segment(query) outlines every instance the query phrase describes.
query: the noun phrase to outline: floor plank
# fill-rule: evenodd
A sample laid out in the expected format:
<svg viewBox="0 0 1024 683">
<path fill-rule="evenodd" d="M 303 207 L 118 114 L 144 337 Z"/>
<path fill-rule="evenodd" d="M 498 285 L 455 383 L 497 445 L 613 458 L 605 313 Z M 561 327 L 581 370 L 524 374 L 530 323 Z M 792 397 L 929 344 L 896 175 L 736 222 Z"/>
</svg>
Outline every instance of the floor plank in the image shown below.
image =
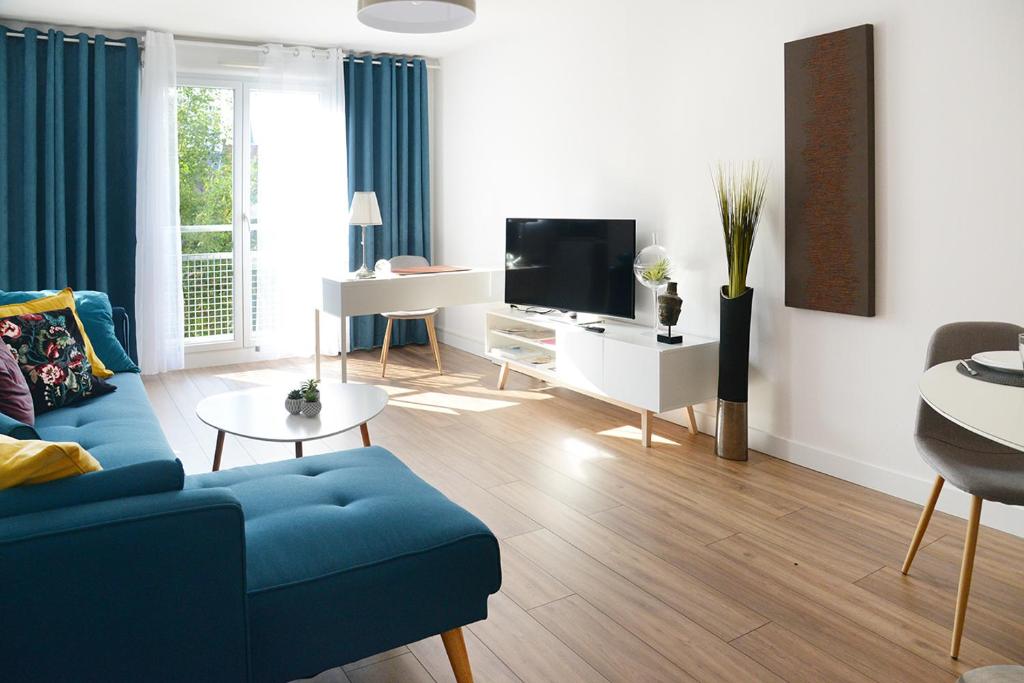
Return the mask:
<svg viewBox="0 0 1024 683">
<path fill-rule="evenodd" d="M 569 508 L 522 482 L 517 482 L 492 489 L 496 495 L 533 518 L 562 538 L 627 579 L 709 631 L 727 641 L 762 625 L 767 621 L 764 617 L 736 602 L 729 597 L 603 526 Z"/>
<path fill-rule="evenodd" d="M 788 681 L 795 683 L 817 683 L 824 680 L 833 683 L 869 683 L 871 679 L 774 623 L 769 623 L 733 641 L 732 645 Z"/>
<path fill-rule="evenodd" d="M 698 680 L 779 680 L 767 670 L 700 626 L 588 555 L 545 529 L 508 540 L 509 544 L 537 563 L 590 603 Z"/>
<path fill-rule="evenodd" d="M 524 681 L 558 681 L 568 683 L 575 681 L 607 681 L 595 669 L 504 594 L 498 593 L 490 599 L 488 619 L 469 626 L 471 631 Z"/>
<path fill-rule="evenodd" d="M 696 680 L 580 597 L 573 595 L 533 609 L 529 612 L 548 629 L 591 664 L 610 681 L 628 683 L 634 681 L 663 682 L 667 683 L 692 681 Z"/>
</svg>

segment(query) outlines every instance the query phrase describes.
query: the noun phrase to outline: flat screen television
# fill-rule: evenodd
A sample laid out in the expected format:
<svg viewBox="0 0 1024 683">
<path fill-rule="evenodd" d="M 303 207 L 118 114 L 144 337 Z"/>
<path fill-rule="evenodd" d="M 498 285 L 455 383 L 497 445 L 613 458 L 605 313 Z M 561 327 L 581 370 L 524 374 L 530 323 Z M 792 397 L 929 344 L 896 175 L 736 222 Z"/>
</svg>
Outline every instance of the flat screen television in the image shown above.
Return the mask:
<svg viewBox="0 0 1024 683">
<path fill-rule="evenodd" d="M 632 266 L 635 256 L 636 220 L 561 219 L 545 218 L 508 218 L 506 224 L 505 303 L 629 318 L 635 318 L 634 281 Z"/>
</svg>

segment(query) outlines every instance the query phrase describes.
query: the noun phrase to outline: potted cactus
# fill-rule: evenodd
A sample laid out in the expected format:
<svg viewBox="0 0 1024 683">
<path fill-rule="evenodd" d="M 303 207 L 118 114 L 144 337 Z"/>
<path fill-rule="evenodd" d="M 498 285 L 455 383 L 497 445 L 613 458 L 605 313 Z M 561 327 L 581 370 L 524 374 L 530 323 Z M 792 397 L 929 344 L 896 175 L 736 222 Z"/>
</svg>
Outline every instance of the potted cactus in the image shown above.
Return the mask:
<svg viewBox="0 0 1024 683">
<path fill-rule="evenodd" d="M 297 415 L 301 412 L 303 401 L 303 393 L 298 389 L 292 389 L 288 394 L 285 403 L 285 407 L 288 412 L 293 415 Z"/>
<path fill-rule="evenodd" d="M 310 379 L 301 384 L 301 389 L 303 402 L 301 409 L 301 413 L 304 417 L 311 418 L 318 416 L 321 411 L 322 407 L 320 400 L 320 393 L 318 388 L 319 380 L 314 379 Z"/>
</svg>

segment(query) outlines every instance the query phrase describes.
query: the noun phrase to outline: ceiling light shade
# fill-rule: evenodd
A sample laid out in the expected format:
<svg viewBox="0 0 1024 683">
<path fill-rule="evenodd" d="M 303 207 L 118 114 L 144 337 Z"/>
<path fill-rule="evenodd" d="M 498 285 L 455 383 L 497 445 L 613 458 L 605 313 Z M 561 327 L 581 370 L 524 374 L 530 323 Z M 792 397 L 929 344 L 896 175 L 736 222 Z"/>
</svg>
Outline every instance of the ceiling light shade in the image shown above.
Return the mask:
<svg viewBox="0 0 1024 683">
<path fill-rule="evenodd" d="M 362 23 L 373 28 L 396 33 L 436 33 L 459 29 L 471 25 L 475 19 L 476 5 L 475 0 L 359 0 L 357 16 Z"/>
</svg>

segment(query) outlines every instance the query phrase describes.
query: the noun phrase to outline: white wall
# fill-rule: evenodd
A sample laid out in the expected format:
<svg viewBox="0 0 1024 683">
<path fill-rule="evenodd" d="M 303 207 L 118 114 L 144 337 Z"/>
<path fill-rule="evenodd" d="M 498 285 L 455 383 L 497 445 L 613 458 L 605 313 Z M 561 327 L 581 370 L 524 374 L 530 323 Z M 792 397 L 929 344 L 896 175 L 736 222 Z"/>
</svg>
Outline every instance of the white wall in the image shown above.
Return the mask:
<svg viewBox="0 0 1024 683">
<path fill-rule="evenodd" d="M 654 231 L 676 261 L 686 331 L 718 335 L 717 288 L 727 279 L 720 231 L 715 212 L 708 166 L 720 160 L 764 159 L 772 169 L 767 204 L 749 282 L 755 289 L 750 407 L 753 447 L 908 499 L 923 501 L 933 475 L 917 457 L 911 437 L 925 347 L 932 329 L 947 321 L 970 319 L 1024 320 L 1024 224 L 1020 209 L 1024 176 L 1024 3 L 1019 0 L 802 0 L 766 2 L 762 0 L 515 0 L 521 8 L 491 41 L 444 57 L 438 99 L 436 254 L 442 263 L 501 266 L 506 216 L 636 217 L 641 246 Z M 783 42 L 864 23 L 875 25 L 877 222 L 877 317 L 872 319 L 785 308 Z M 481 348 L 482 311 L 466 308 L 444 312 L 443 333 L 450 342 Z M 1024 510 L 987 505 L 985 522 L 1024 535 Z M 963 516 L 967 497 L 947 492 L 940 507 Z M 650 321 L 651 301 L 640 291 L 638 318 Z M 711 406 L 704 406 L 703 429 L 713 426 Z"/>
</svg>

